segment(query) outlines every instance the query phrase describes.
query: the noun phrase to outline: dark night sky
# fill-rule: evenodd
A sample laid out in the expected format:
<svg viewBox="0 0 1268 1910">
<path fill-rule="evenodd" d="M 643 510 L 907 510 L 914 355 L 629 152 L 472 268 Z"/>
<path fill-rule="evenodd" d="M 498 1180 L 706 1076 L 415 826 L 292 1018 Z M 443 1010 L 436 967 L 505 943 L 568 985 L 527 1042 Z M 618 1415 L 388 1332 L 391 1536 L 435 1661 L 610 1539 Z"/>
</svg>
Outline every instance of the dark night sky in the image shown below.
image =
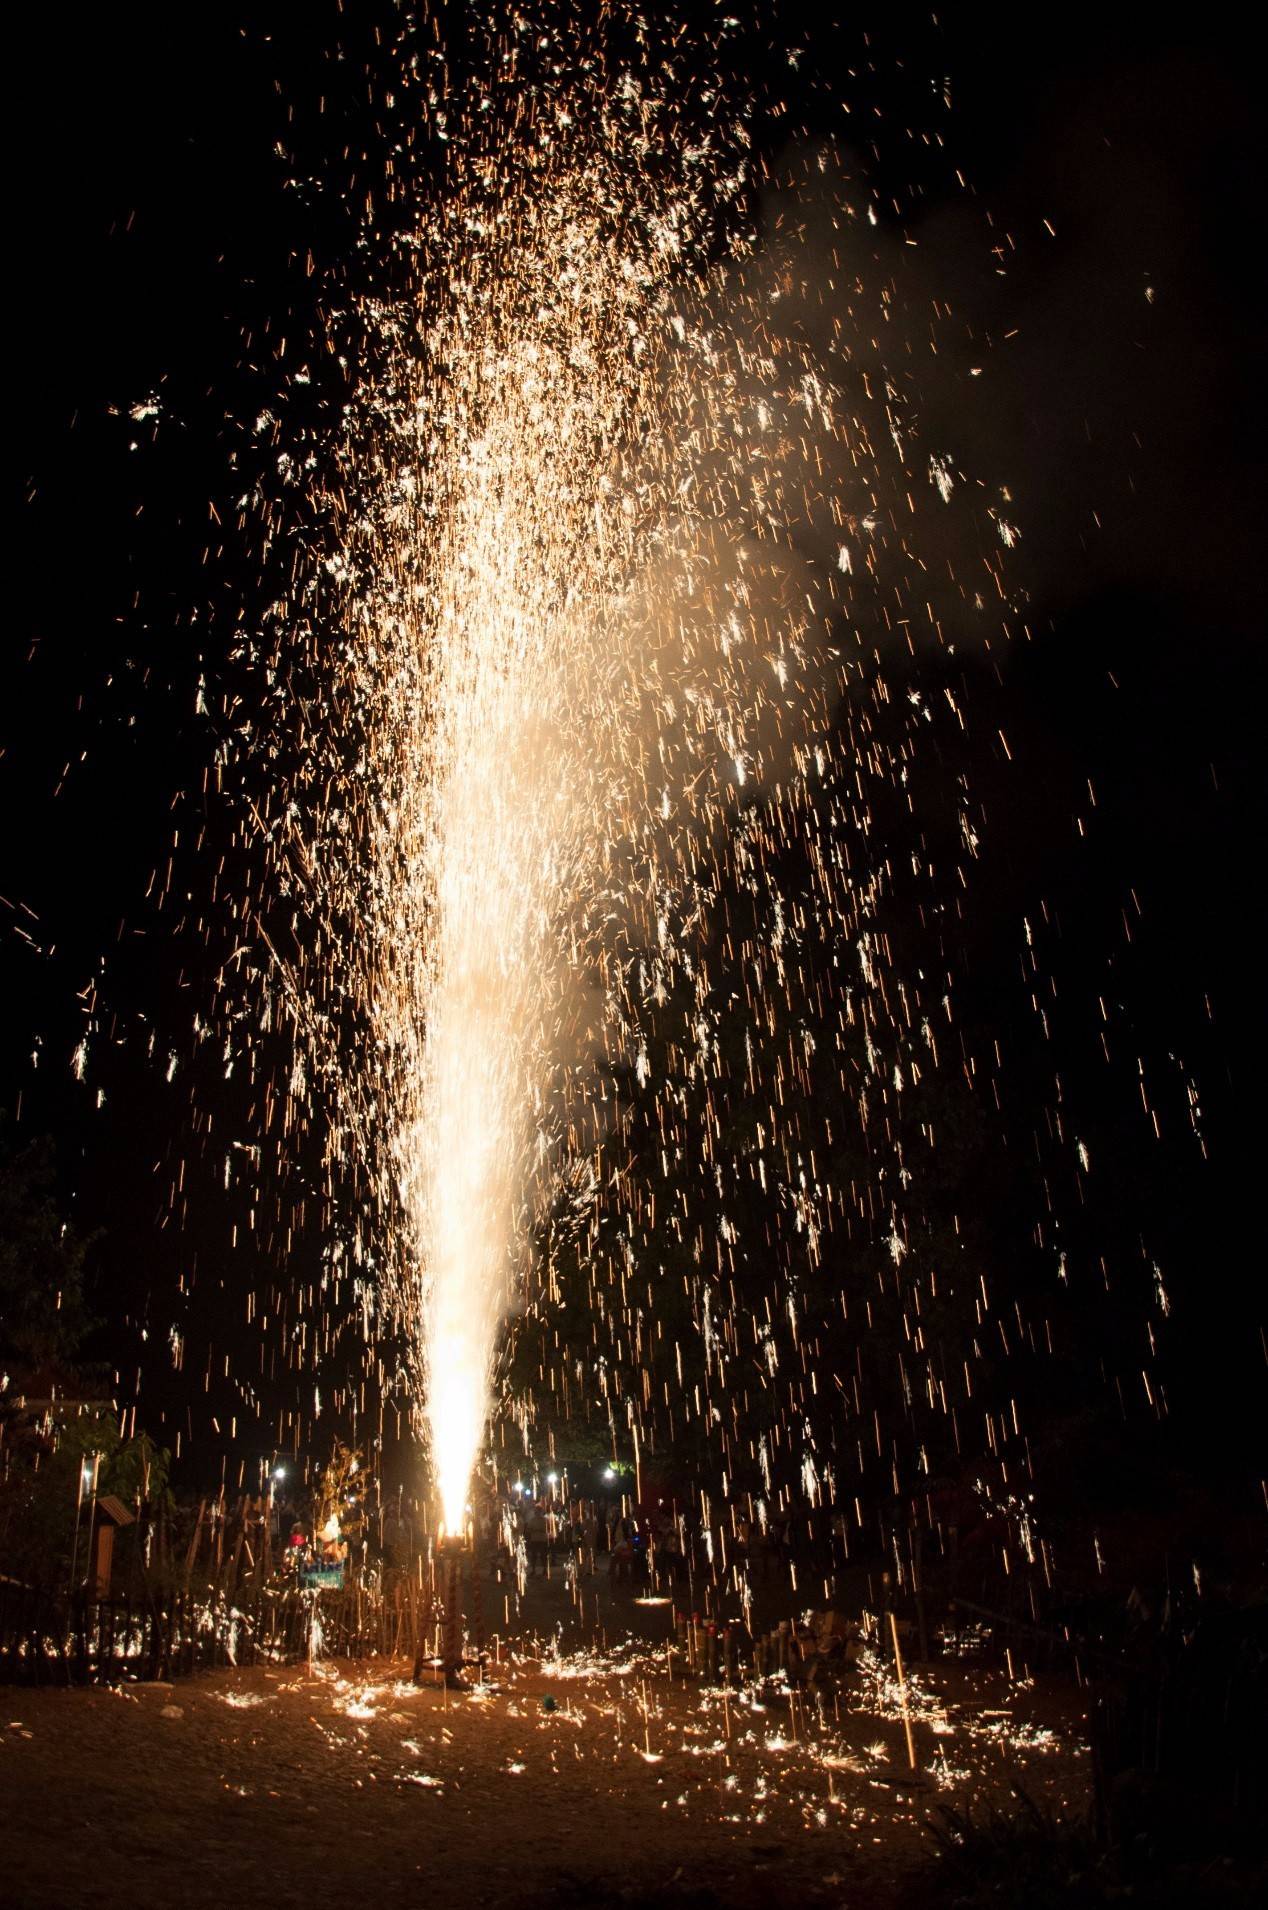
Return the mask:
<svg viewBox="0 0 1268 1910">
<path fill-rule="evenodd" d="M 976 299 L 993 326 L 1018 329 L 979 462 L 1018 472 L 1035 638 L 974 701 L 982 735 L 1006 722 L 1020 770 L 969 744 L 964 767 L 990 824 L 960 997 L 984 1018 L 1012 984 L 1018 920 L 1043 896 L 1060 922 L 1043 956 L 1058 989 L 1056 1046 L 1073 1096 L 1112 1129 L 1127 1099 L 1097 1075 L 1089 1003 L 1109 991 L 1172 1128 L 1150 1149 L 1123 1141 L 1124 1214 L 1154 1223 L 1186 1321 L 1181 1385 L 1216 1442 L 1249 1442 L 1264 1381 L 1254 1270 L 1263 1020 L 1256 896 L 1263 864 L 1257 735 L 1259 430 L 1253 403 L 1260 209 L 1251 123 L 1251 55 L 1228 11 L 1202 10 L 1182 33 L 1144 9 L 983 7 L 936 28 L 926 12 L 878 7 L 879 29 L 815 27 L 815 75 L 870 58 L 877 197 L 901 202 L 892 225 L 923 245 L 932 287 Z M 369 131 L 356 86 L 373 40 L 374 6 L 172 8 L 143 4 L 66 21 L 49 9 L 27 14 L 16 72 L 9 414 L 19 599 L 0 658 L 0 1104 L 58 1140 L 66 1188 L 83 1226 L 106 1228 L 96 1259 L 103 1345 L 131 1387 L 140 1318 L 163 1333 L 172 1281 L 200 1244 L 154 1228 L 189 1100 L 161 1078 L 205 978 L 145 895 L 170 846 L 174 794 L 198 784 L 210 745 L 193 707 L 203 657 L 214 665 L 240 571 L 208 508 L 231 493 L 224 412 L 246 416 L 268 391 L 243 368 L 243 333 L 302 331 L 314 318 L 305 254 L 328 266 L 353 234 L 340 207 L 287 192 L 275 142 L 294 139 L 314 171 Z M 105 1036 L 86 1084 L 71 1075 L 86 988 L 104 960 Z M 941 154 L 908 138 L 943 75 L 953 83 Z M 1209 1158 L 1203 1165 L 1180 1118 L 1184 1078 L 1199 1084 Z M 985 211 L 1014 246 L 994 287 L 982 272 Z M 177 1383 L 157 1369 L 141 1398 L 174 1412 Z M 165 414 L 157 431 L 127 408 L 157 389 Z M 811 82 L 799 112 L 815 131 L 822 106 Z M 350 57 L 336 68 L 322 52 L 341 39 Z"/>
</svg>

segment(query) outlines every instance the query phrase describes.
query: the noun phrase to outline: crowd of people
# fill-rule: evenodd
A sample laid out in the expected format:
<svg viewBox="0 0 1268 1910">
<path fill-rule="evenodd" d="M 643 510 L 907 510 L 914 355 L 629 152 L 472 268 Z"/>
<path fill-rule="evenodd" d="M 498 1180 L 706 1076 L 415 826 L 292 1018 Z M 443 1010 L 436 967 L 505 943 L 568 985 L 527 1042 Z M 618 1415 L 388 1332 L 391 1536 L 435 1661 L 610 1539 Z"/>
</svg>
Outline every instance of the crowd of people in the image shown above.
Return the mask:
<svg viewBox="0 0 1268 1910">
<path fill-rule="evenodd" d="M 519 1568 L 524 1577 L 547 1576 L 564 1569 L 586 1577 L 606 1569 L 613 1583 L 668 1595 L 698 1575 L 711 1572 L 714 1536 L 683 1512 L 660 1501 L 650 1507 L 631 1508 L 629 1500 L 568 1500 L 518 1491 L 487 1509 L 485 1538 L 490 1542 L 496 1574 Z M 788 1535 L 777 1521 L 758 1533 L 741 1520 L 728 1549 L 731 1563 L 755 1564 L 759 1570 L 787 1555 Z"/>
</svg>

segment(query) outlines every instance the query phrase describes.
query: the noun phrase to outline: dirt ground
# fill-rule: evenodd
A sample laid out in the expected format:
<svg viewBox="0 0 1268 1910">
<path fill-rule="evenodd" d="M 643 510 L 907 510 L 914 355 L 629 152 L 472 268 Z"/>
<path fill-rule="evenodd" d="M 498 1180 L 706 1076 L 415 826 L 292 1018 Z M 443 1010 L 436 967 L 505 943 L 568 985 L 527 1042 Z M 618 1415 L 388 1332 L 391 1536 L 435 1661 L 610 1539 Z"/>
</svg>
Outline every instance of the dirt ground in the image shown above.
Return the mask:
<svg viewBox="0 0 1268 1910">
<path fill-rule="evenodd" d="M 216 1672 L 168 1686 L 0 1690 L 0 1903 L 15 1910 L 140 1906 L 428 1905 L 565 1906 L 632 1904 L 767 1906 L 776 1891 L 788 1905 L 855 1905 L 877 1910 L 902 1903 L 904 1880 L 929 1851 L 928 1820 L 940 1804 L 1007 1805 L 1016 1781 L 1037 1801 L 1076 1810 L 1085 1804 L 1089 1769 L 1077 1692 L 955 1660 L 914 1668 L 909 1695 L 919 1779 L 911 1780 L 901 1704 L 891 1665 L 867 1656 L 834 1693 L 794 1701 L 781 1690 L 764 1703 L 687 1683 L 666 1656 L 667 1611 L 631 1611 L 643 1636 L 615 1644 L 609 1609 L 605 1649 L 501 1658 L 486 1687 L 459 1696 L 409 1682 L 410 1665 L 386 1660 Z M 564 1592 L 538 1587 L 531 1602 L 546 1620 Z"/>
</svg>

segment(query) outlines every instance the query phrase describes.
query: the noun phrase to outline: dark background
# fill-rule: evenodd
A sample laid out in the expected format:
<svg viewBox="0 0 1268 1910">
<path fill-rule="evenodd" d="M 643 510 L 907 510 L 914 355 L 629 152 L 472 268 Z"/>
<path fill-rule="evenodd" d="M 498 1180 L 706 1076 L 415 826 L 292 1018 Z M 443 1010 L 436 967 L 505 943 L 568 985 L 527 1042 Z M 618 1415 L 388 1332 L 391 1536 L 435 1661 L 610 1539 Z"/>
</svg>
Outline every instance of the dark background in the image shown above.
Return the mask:
<svg viewBox="0 0 1268 1910">
<path fill-rule="evenodd" d="M 1031 1087 L 1036 1107 L 1058 1074 L 1109 1187 L 1098 1211 L 1109 1254 L 1163 1266 L 1176 1324 L 1166 1369 L 1185 1456 L 1209 1478 L 1262 1468 L 1264 1343 L 1258 1208 L 1262 1007 L 1257 525 L 1261 428 L 1254 403 L 1261 192 L 1249 94 L 1253 61 L 1230 8 L 1169 25 L 1142 9 L 978 7 L 939 25 L 924 11 L 851 9 L 843 24 L 783 7 L 749 23 L 729 58 L 761 89 L 775 43 L 807 43 L 789 115 L 758 111 L 758 144 L 773 157 L 798 124 L 810 138 L 837 129 L 836 100 L 850 92 L 883 226 L 926 246 L 932 284 L 971 285 L 989 324 L 1020 339 L 998 371 L 997 441 L 977 448 L 1018 474 L 1033 639 L 975 685 L 963 766 L 989 823 L 961 958 L 960 1011 L 1024 1049 L 1027 1005 L 1016 985 L 1021 917 L 1045 920 L 1035 958 L 1050 995 L 1052 1036 Z M 195 1434 L 188 1463 L 205 1475 L 273 1447 L 272 1412 L 291 1384 L 255 1371 L 249 1395 L 220 1370 L 260 1359 L 242 1306 L 260 1263 L 226 1251 L 226 1208 L 191 1120 L 190 1022 L 208 988 L 206 947 L 163 893 L 174 828 L 182 836 L 171 884 L 198 887 L 220 843 L 200 792 L 215 742 L 195 705 L 200 677 L 220 677 L 239 603 L 256 588 L 256 558 L 235 545 L 232 510 L 257 408 L 274 400 L 278 362 L 320 329 L 316 289 L 360 271 L 347 183 L 374 177 L 375 116 L 365 75 L 390 8 L 150 7 L 23 16 L 11 79 L 10 393 L 16 600 L 0 657 L 0 1100 L 22 1133 L 55 1135 L 66 1206 L 82 1230 L 104 1229 L 93 1258 L 96 1350 L 162 1436 Z M 171 1181 L 182 1156 L 191 1161 L 181 1224 L 172 1222 Z M 183 1375 L 165 1353 L 172 1323 L 188 1337 Z M 1008 770 L 988 739 L 1003 725 L 1015 759 Z M 340 396 L 331 380 L 313 393 L 314 418 Z M 1104 1061 L 1098 998 L 1107 1002 L 1113 1059 Z M 85 1034 L 90 1056 L 82 1082 L 70 1062 Z M 128 415 L 156 393 L 158 422 Z M 1142 1079 L 1162 1137 L 1143 1121 Z M 988 283 L 991 243 L 1006 276 Z"/>
</svg>

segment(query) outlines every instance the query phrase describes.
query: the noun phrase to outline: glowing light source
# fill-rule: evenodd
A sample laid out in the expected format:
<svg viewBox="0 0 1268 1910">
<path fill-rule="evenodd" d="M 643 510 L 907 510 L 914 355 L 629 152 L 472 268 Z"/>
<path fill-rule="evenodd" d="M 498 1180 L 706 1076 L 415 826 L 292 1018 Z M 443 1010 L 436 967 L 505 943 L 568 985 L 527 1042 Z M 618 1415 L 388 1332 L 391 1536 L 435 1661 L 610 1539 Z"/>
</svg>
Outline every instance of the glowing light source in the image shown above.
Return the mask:
<svg viewBox="0 0 1268 1910">
<path fill-rule="evenodd" d="M 811 185 L 843 284 L 826 279 L 823 252 L 789 237 L 753 252 L 741 208 L 754 186 L 745 116 L 719 104 L 706 144 L 683 139 L 672 84 L 608 85 L 606 64 L 580 56 L 579 16 L 561 34 L 555 107 L 523 135 L 521 87 L 502 50 L 444 135 L 454 168 L 441 194 L 424 180 L 410 246 L 418 276 L 403 299 L 369 313 L 377 340 L 338 447 L 332 541 L 279 602 L 269 680 L 314 682 L 300 751 L 289 715 L 277 726 L 278 802 L 251 815 L 312 932 L 269 980 L 268 1013 L 292 1017 L 297 1052 L 278 1118 L 303 1123 L 327 1093 L 329 1177 L 357 1193 L 356 1285 L 368 1342 L 403 1346 L 416 1428 L 426 1430 L 444 1527 L 457 1534 L 487 1423 L 499 1330 L 532 1288 L 532 1244 L 562 1189 L 571 1219 L 630 1199 L 629 1182 L 595 1167 L 612 1120 L 602 1082 L 620 1071 L 657 1112 L 664 1215 L 695 1225 L 682 1161 L 724 1128 L 708 1097 L 726 1098 L 740 1017 L 759 1146 L 752 1157 L 763 1197 L 782 1199 L 814 1264 L 835 1197 L 815 1159 L 832 1153 L 790 1111 L 835 1066 L 848 1104 L 883 1109 L 939 1061 L 913 978 L 888 991 L 889 942 L 870 927 L 886 884 L 871 866 L 869 788 L 907 770 L 912 737 L 934 717 L 912 690 L 910 732 L 898 754 L 850 704 L 862 656 L 916 651 L 999 611 L 958 579 L 957 525 L 980 568 L 974 480 L 941 445 L 921 448 L 904 378 L 882 378 L 873 303 L 861 279 L 851 294 L 854 206 L 828 165 Z M 821 1061 L 808 1028 L 775 1056 L 777 1006 L 856 941 L 865 1013 L 845 986 L 822 1007 Z M 794 907 L 777 888 L 779 839 L 832 817 Z M 744 872 L 754 923 L 716 919 L 721 867 Z M 704 1367 L 723 1372 L 727 1342 L 706 1293 L 700 1327 Z M 757 1353 L 773 1389 L 782 1347 L 768 1325 Z M 625 1237 L 635 1265 L 646 1226 L 636 1189 Z M 718 1295 L 738 1237 L 725 1216 L 717 1249 Z M 866 1026 L 866 1098 L 852 1073 L 855 1025 Z M 595 1281 L 618 1271 L 627 1326 L 626 1264 L 594 1255 Z M 651 1038 L 666 1003 L 682 1022 L 676 1043 Z M 935 564 L 921 555 L 922 523 L 936 510 Z M 826 1486 L 808 1455 L 802 1482 L 812 1505 Z M 804 1356 L 792 1303 L 783 1357 Z M 629 1476 L 641 1497 L 637 1412 Z M 836 310 L 829 344 L 810 314 Z M 753 1455 L 771 1489 L 766 1442 Z M 909 1244 L 891 1222 L 895 1264 Z M 736 249 L 719 269 L 734 213 Z"/>
<path fill-rule="evenodd" d="M 440 1333 L 429 1345 L 429 1383 L 427 1408 L 435 1480 L 445 1531 L 454 1535 L 465 1527 L 465 1508 L 471 1476 L 482 1438 L 487 1409 L 486 1380 L 488 1353 L 472 1334 Z"/>
</svg>

